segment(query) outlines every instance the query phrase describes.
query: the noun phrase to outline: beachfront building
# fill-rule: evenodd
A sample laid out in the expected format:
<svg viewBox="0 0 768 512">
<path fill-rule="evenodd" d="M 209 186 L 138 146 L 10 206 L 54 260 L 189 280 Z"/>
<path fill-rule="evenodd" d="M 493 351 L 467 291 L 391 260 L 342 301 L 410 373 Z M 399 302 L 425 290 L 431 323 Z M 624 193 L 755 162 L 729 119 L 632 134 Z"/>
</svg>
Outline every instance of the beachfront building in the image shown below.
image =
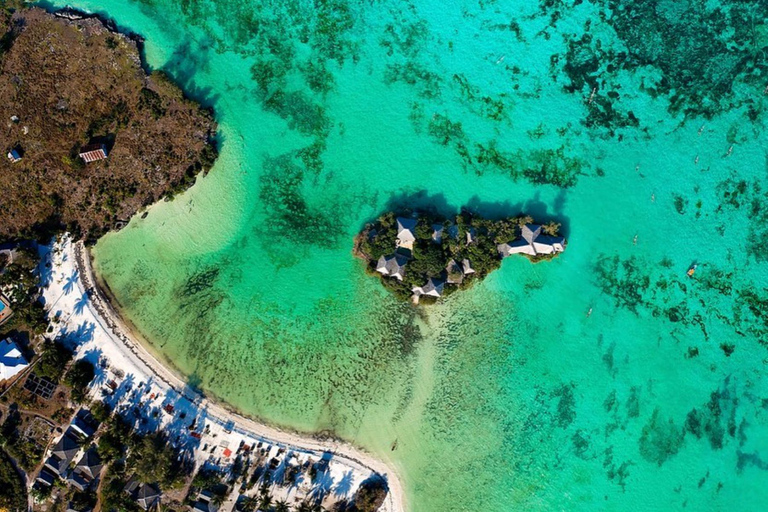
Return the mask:
<svg viewBox="0 0 768 512">
<path fill-rule="evenodd" d="M 217 508 L 213 501 L 213 495 L 210 491 L 204 490 L 198 494 L 198 497 L 193 506 L 192 509 L 193 512 L 216 512 Z"/>
<path fill-rule="evenodd" d="M 63 478 L 65 476 L 70 463 L 74 458 L 80 449 L 76 436 L 71 429 L 67 429 L 64 434 L 58 442 L 53 448 L 49 457 L 44 464 L 51 472 Z"/>
<path fill-rule="evenodd" d="M 388 256 L 381 256 L 377 262 L 376 271 L 387 277 L 393 277 L 402 282 L 403 279 L 405 267 L 407 260 L 404 256 L 397 254 L 393 254 Z"/>
<path fill-rule="evenodd" d="M 68 483 L 83 492 L 92 487 L 94 483 L 98 480 L 99 475 L 103 466 L 102 462 L 95 447 L 90 447 L 80 458 L 68 479 Z"/>
<path fill-rule="evenodd" d="M 56 480 L 56 476 L 51 473 L 48 469 L 44 467 L 41 470 L 35 480 L 36 485 L 45 487 L 49 487 L 53 485 Z"/>
<path fill-rule="evenodd" d="M 76 434 L 82 438 L 85 439 L 89 438 L 95 434 L 96 427 L 93 423 L 93 419 L 88 411 L 84 409 L 80 409 L 70 424 L 70 429 Z"/>
<path fill-rule="evenodd" d="M 445 228 L 443 224 L 433 224 L 432 226 L 433 232 L 431 236 L 434 243 L 441 244 L 442 242 L 443 233 Z"/>
<path fill-rule="evenodd" d="M 139 489 L 136 498 L 137 502 L 142 509 L 146 511 L 154 508 L 160 502 L 160 490 L 149 484 L 143 484 Z"/>
<path fill-rule="evenodd" d="M 132 480 L 125 486 L 124 491 L 132 497 L 142 509 L 146 511 L 152 509 L 159 504 L 160 498 L 160 491 L 152 485 L 139 483 L 137 480 Z"/>
<path fill-rule="evenodd" d="M 28 366 L 28 362 L 21 352 L 20 348 L 16 342 L 10 338 L 0 342 L 0 381 L 8 380 L 14 377 L 24 370 Z"/>
<path fill-rule="evenodd" d="M 470 274 L 474 274 L 475 270 L 471 267 L 471 262 L 467 259 L 463 259 L 462 262 L 462 271 L 465 276 Z"/>
<path fill-rule="evenodd" d="M 79 155 L 86 163 L 89 163 L 97 161 L 106 159 L 108 155 L 106 145 L 102 144 L 89 144 L 81 148 Z"/>
<path fill-rule="evenodd" d="M 463 282 L 464 274 L 462 267 L 453 259 L 451 259 L 448 264 L 445 270 L 446 272 L 446 284 L 460 284 Z"/>
<path fill-rule="evenodd" d="M 11 149 L 7 154 L 8 159 L 11 163 L 15 163 L 20 162 L 22 158 L 20 152 L 16 149 Z"/>
<path fill-rule="evenodd" d="M 438 298 L 442 296 L 444 286 L 444 282 L 438 279 L 433 278 L 429 278 L 427 282 L 424 286 L 418 287 L 414 287 L 412 290 L 414 296 L 419 297 L 423 295 Z"/>
<path fill-rule="evenodd" d="M 521 228 L 521 237 L 508 243 L 497 245 L 499 253 L 502 258 L 515 254 L 523 254 L 531 256 L 546 255 L 563 252 L 565 247 L 565 238 L 552 236 L 542 234 L 542 225 L 526 224 Z"/>
<path fill-rule="evenodd" d="M 417 224 L 417 220 L 412 218 L 399 217 L 396 219 L 397 225 L 397 247 L 412 250 L 413 248 L 413 244 L 416 239 L 415 229 Z"/>
<path fill-rule="evenodd" d="M 466 245 L 470 245 L 471 244 L 476 240 L 477 234 L 476 230 L 474 228 L 470 227 L 466 232 Z"/>
</svg>

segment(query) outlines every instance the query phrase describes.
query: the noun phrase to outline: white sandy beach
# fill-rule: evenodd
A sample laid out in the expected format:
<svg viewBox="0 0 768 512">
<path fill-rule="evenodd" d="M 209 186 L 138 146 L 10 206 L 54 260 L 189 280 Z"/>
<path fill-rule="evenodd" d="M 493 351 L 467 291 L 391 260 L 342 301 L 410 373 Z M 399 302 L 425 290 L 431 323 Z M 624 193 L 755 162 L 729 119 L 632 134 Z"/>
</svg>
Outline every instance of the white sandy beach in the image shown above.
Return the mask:
<svg viewBox="0 0 768 512">
<path fill-rule="evenodd" d="M 381 510 L 385 512 L 403 512 L 405 507 L 402 487 L 393 467 L 346 443 L 329 440 L 320 440 L 280 430 L 241 416 L 206 398 L 187 386 L 184 380 L 154 357 L 135 337 L 112 308 L 97 286 L 86 250 L 81 243 L 64 238 L 49 248 L 44 248 L 43 260 L 51 276 L 43 291 L 43 297 L 52 317 L 57 315 L 56 333 L 73 344 L 77 358 L 86 358 L 98 368 L 90 391 L 93 399 L 103 399 L 127 416 L 134 418 L 136 428 L 147 430 L 162 428 L 169 434 L 172 442 L 200 465 L 206 463 L 225 469 L 233 462 L 239 447 L 246 445 L 255 450 L 258 445 L 266 449 L 270 457 L 277 456 L 292 464 L 301 464 L 308 460 L 328 459 L 328 468 L 321 484 L 326 495 L 333 495 L 335 499 L 350 498 L 362 482 L 375 473 L 386 476 L 390 492 Z M 308 483 L 288 489 L 285 499 L 297 501 L 312 491 Z"/>
</svg>

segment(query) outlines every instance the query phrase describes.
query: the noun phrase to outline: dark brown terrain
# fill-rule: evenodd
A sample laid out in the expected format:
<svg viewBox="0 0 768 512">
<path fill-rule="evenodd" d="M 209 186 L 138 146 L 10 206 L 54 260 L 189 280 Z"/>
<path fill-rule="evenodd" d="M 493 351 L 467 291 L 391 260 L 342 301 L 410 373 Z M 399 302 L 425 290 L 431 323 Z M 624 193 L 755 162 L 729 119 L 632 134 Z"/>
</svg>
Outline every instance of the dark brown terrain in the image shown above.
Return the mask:
<svg viewBox="0 0 768 512">
<path fill-rule="evenodd" d="M 208 170 L 217 155 L 212 139 L 215 124 L 210 113 L 183 96 L 182 92 L 161 73 L 146 74 L 142 67 L 137 43 L 130 37 L 111 31 L 97 18 L 74 20 L 59 18 L 40 9 L 23 9 L 13 12 L 0 10 L 0 142 L 0 162 L 0 239 L 27 237 L 43 238 L 63 228 L 93 240 L 115 226 L 116 222 L 128 219 L 141 208 L 190 186 L 199 172 Z M 81 146 L 94 142 L 105 143 L 109 151 L 108 159 L 87 164 L 78 156 Z M 6 154 L 15 147 L 21 155 L 21 161 L 12 164 Z"/>
</svg>

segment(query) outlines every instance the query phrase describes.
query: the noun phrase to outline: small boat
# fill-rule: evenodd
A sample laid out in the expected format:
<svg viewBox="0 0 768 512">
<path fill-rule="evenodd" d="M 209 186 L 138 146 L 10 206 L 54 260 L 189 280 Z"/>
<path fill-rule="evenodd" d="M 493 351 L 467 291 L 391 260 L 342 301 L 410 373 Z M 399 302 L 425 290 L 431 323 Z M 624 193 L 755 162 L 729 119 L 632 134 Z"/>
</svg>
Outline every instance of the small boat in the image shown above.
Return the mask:
<svg viewBox="0 0 768 512">
<path fill-rule="evenodd" d="M 688 269 L 687 274 L 688 277 L 692 277 L 694 274 L 698 266 L 697 264 L 692 264 L 690 268 Z"/>
</svg>

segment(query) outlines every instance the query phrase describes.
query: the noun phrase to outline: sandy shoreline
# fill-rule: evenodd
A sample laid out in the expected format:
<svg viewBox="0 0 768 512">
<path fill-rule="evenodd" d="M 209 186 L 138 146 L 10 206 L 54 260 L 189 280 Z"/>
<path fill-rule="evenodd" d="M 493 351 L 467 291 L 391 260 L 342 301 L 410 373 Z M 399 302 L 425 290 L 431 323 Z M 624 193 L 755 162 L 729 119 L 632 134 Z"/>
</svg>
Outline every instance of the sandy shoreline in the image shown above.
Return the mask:
<svg viewBox="0 0 768 512">
<path fill-rule="evenodd" d="M 257 422 L 229 409 L 219 402 L 206 397 L 189 387 L 181 376 L 164 364 L 141 343 L 141 337 L 134 332 L 129 323 L 123 320 L 113 306 L 94 273 L 88 252 L 81 242 L 65 242 L 61 246 L 74 257 L 71 263 L 76 271 L 73 277 L 84 296 L 88 296 L 86 311 L 92 322 L 102 329 L 108 335 L 98 340 L 98 348 L 126 358 L 137 371 L 157 384 L 163 385 L 187 400 L 196 410 L 205 411 L 207 421 L 224 425 L 227 432 L 249 438 L 263 439 L 273 444 L 281 445 L 304 452 L 312 452 L 318 456 L 325 452 L 331 452 L 336 462 L 363 472 L 377 473 L 387 478 L 389 493 L 381 511 L 386 512 L 404 512 L 405 506 L 403 489 L 395 470 L 384 462 L 347 443 L 331 439 L 325 440 L 286 431 Z M 105 342 L 113 346 L 106 347 Z M 68 261 L 64 256 L 62 262 Z"/>
</svg>

